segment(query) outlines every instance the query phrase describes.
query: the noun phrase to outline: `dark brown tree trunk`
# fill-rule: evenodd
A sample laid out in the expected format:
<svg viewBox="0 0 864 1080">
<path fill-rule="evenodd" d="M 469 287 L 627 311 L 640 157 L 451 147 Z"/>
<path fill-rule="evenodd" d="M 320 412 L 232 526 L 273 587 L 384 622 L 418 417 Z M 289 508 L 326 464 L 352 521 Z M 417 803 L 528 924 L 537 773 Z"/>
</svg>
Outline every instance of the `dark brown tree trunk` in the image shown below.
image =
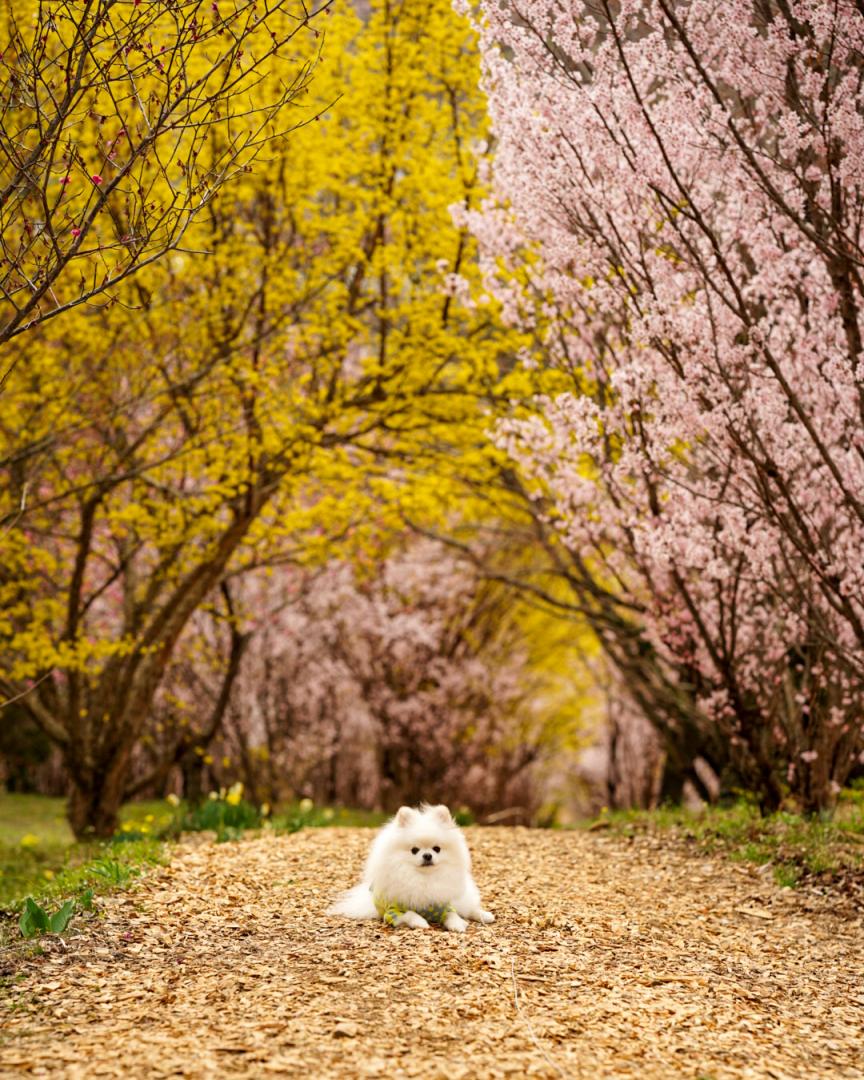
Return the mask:
<svg viewBox="0 0 864 1080">
<path fill-rule="evenodd" d="M 201 756 L 195 753 L 195 749 L 190 749 L 184 755 L 180 763 L 183 785 L 183 798 L 193 804 L 202 801 L 204 790 L 204 777 L 205 765 Z"/>
<path fill-rule="evenodd" d="M 131 763 L 128 751 L 121 751 L 107 769 L 101 769 L 97 766 L 72 774 L 72 788 L 68 802 L 68 820 L 75 836 L 79 841 L 108 838 L 114 834 L 117 828 L 119 811 L 123 801 Z"/>
<path fill-rule="evenodd" d="M 191 616 L 218 581 L 230 557 L 243 540 L 250 525 L 268 498 L 257 490 L 252 507 L 244 508 L 219 540 L 213 558 L 194 567 L 152 619 L 137 648 L 132 654 L 111 657 L 89 697 L 95 706 L 79 717 L 80 700 L 71 700 L 72 722 L 64 730 L 64 750 L 74 780 L 69 803 L 69 822 L 77 838 L 110 837 L 116 829 L 119 809 L 129 790 L 132 754 L 176 643 Z M 217 708 L 221 720 L 247 637 L 236 632 L 232 634 L 232 662 Z M 231 595 L 223 590 L 230 607 Z M 102 717 L 104 722 L 96 722 L 94 717 Z"/>
</svg>

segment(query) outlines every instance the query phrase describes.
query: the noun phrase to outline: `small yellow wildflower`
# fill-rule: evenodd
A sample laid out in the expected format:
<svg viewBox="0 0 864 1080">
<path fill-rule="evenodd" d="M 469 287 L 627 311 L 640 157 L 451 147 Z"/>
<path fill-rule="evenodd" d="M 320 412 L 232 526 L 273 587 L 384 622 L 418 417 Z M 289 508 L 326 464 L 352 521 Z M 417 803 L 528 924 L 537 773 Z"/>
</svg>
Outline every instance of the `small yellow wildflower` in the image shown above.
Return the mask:
<svg viewBox="0 0 864 1080">
<path fill-rule="evenodd" d="M 230 788 L 225 798 L 226 802 L 230 805 L 234 806 L 238 805 L 242 797 L 244 787 L 243 783 L 238 781 Z"/>
<path fill-rule="evenodd" d="M 155 819 L 154 815 L 152 814 L 147 814 L 144 819 L 146 823 L 152 823 Z"/>
<path fill-rule="evenodd" d="M 260 813 L 263 818 L 269 816 L 271 808 L 269 803 L 265 802 L 260 805 Z"/>
<path fill-rule="evenodd" d="M 308 813 L 313 809 L 314 805 L 313 801 L 309 798 L 305 798 L 300 801 L 299 806 L 299 810 L 303 813 Z"/>
<path fill-rule="evenodd" d="M 53 879 L 55 875 L 53 870 L 48 869 L 44 869 L 43 874 L 44 878 L 49 881 Z"/>
<path fill-rule="evenodd" d="M 27 849 L 32 849 L 39 845 L 40 839 L 36 834 L 28 833 L 21 837 L 20 844 L 23 847 Z"/>
<path fill-rule="evenodd" d="M 175 793 L 171 793 L 166 796 L 166 800 L 171 806 L 176 807 L 179 805 L 180 801 L 179 797 Z"/>
<path fill-rule="evenodd" d="M 328 807 L 323 810 L 322 814 L 324 821 L 330 821 L 334 818 L 335 814 L 334 809 Z"/>
</svg>

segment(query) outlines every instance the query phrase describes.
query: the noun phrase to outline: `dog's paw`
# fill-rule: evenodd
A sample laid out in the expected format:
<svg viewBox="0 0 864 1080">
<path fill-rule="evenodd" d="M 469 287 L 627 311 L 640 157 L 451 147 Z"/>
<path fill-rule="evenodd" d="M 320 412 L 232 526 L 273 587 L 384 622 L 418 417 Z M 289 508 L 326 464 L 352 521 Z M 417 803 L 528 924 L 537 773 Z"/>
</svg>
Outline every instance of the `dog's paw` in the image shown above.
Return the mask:
<svg viewBox="0 0 864 1080">
<path fill-rule="evenodd" d="M 490 924 L 495 921 L 495 916 L 490 911 L 480 910 L 478 914 L 478 921 L 484 924 Z"/>
<path fill-rule="evenodd" d="M 416 912 L 409 910 L 404 913 L 400 919 L 400 925 L 405 925 L 413 929 L 425 929 L 429 928 L 429 924 L 427 920 Z"/>
<path fill-rule="evenodd" d="M 446 930 L 455 932 L 464 933 L 467 928 L 468 924 L 464 919 L 455 912 L 451 912 L 447 917 L 444 923 Z"/>
</svg>

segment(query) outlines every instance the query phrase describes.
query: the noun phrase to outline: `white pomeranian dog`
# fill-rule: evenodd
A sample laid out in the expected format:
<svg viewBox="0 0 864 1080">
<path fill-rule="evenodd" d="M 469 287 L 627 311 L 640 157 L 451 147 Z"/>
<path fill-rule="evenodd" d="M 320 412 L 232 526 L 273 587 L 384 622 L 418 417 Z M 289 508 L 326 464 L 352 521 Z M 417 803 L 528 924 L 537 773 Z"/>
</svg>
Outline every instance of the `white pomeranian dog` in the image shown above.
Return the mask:
<svg viewBox="0 0 864 1080">
<path fill-rule="evenodd" d="M 468 919 L 487 924 L 494 921 L 494 916 L 482 908 L 478 889 L 471 874 L 470 854 L 464 837 L 446 806 L 422 806 L 418 810 L 405 806 L 377 834 L 367 859 L 361 883 L 342 895 L 328 910 L 328 914 L 336 914 L 358 919 L 380 919 L 394 927 L 428 928 L 431 923 L 441 924 L 448 931 L 465 932 Z"/>
</svg>

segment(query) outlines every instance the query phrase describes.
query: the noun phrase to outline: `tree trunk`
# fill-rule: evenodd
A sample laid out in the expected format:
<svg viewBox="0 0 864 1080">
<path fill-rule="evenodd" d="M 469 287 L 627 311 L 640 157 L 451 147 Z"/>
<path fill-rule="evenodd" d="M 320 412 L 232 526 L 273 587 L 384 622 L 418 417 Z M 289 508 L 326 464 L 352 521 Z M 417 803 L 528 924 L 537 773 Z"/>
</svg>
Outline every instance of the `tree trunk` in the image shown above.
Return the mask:
<svg viewBox="0 0 864 1080">
<path fill-rule="evenodd" d="M 180 764 L 183 786 L 183 796 L 186 801 L 192 804 L 196 804 L 202 800 L 204 792 L 204 777 L 205 765 L 201 756 L 195 753 L 195 749 L 189 749 L 182 758 Z"/>
<path fill-rule="evenodd" d="M 119 754 L 105 770 L 95 767 L 79 772 L 72 772 L 72 788 L 68 803 L 68 819 L 76 839 L 80 841 L 111 837 L 117 829 L 119 811 L 123 801 L 130 763 L 130 754 L 124 751 Z"/>
</svg>

